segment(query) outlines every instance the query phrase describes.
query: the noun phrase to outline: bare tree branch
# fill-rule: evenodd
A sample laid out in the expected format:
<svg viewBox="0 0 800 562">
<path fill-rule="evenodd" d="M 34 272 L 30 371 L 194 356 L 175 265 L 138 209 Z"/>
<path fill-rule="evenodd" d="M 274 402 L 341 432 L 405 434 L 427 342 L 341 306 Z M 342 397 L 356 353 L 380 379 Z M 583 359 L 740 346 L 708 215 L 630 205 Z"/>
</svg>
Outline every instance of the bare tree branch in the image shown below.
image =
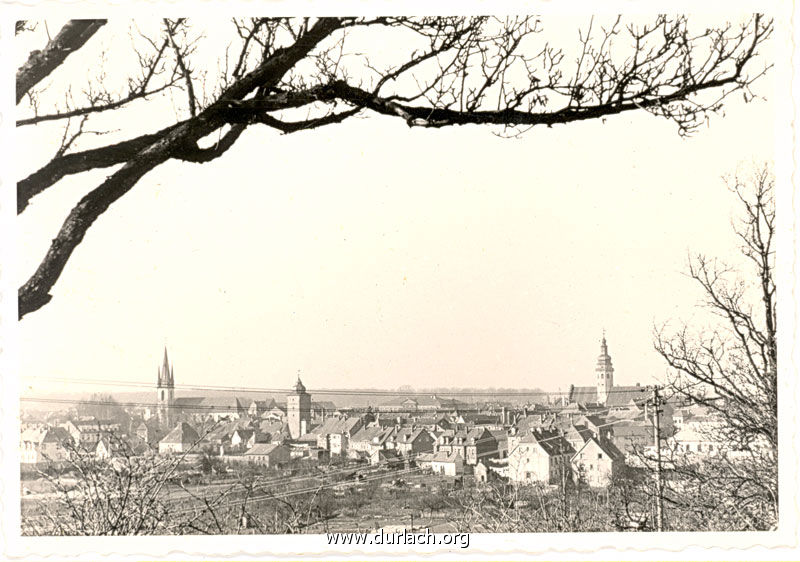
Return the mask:
<svg viewBox="0 0 800 562">
<path fill-rule="evenodd" d="M 27 92 L 61 65 L 70 54 L 79 49 L 105 24 L 107 20 L 70 20 L 62 28 L 56 36 L 47 44 L 43 50 L 31 52 L 25 64 L 18 69 L 16 76 L 16 103 L 20 102 Z"/>
</svg>

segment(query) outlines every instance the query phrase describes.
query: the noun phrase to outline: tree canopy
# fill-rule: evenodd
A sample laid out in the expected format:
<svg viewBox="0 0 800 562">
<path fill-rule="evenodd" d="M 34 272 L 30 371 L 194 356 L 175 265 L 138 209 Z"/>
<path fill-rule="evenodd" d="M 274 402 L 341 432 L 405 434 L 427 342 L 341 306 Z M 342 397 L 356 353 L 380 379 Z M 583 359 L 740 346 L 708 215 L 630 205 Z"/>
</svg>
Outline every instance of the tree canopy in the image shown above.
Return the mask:
<svg viewBox="0 0 800 562">
<path fill-rule="evenodd" d="M 758 53 L 773 31 L 772 20 L 755 14 L 743 22 L 693 26 L 687 16 L 661 16 L 625 22 L 620 16 L 602 24 L 592 18 L 576 33 L 577 41 L 564 43 L 563 34 L 547 33 L 549 22 L 535 16 L 515 17 L 235 18 L 227 28 L 216 23 L 207 29 L 189 19 L 162 20 L 155 25 L 99 20 L 71 20 L 40 50 L 32 51 L 17 73 L 18 127 L 60 124 L 53 141 L 60 146 L 50 161 L 17 182 L 18 213 L 23 213 L 33 198 L 65 178 L 92 170 L 116 167 L 99 184 L 89 185 L 58 231 L 40 265 L 19 290 L 19 317 L 36 310 L 51 300 L 51 290 L 94 221 L 156 167 L 171 160 L 206 164 L 230 150 L 248 126 L 263 125 L 284 135 L 338 124 L 357 117 L 376 114 L 400 120 L 410 127 L 440 128 L 455 125 L 484 125 L 503 135 L 520 135 L 539 125 L 554 126 L 642 110 L 674 122 L 682 135 L 691 134 L 736 91 L 751 99 L 751 85 L 771 67 Z M 115 41 L 113 53 L 91 53 L 101 70 L 96 78 L 87 78 L 81 55 L 104 33 L 118 33 L 127 28 L 131 41 Z M 129 126 L 117 131 L 102 114 L 135 111 L 135 120 L 150 130 L 143 134 Z M 174 120 L 147 108 L 173 105 Z M 29 21 L 16 25 L 20 37 L 32 29 Z M 94 123 L 104 123 L 100 129 L 88 129 Z"/>
</svg>

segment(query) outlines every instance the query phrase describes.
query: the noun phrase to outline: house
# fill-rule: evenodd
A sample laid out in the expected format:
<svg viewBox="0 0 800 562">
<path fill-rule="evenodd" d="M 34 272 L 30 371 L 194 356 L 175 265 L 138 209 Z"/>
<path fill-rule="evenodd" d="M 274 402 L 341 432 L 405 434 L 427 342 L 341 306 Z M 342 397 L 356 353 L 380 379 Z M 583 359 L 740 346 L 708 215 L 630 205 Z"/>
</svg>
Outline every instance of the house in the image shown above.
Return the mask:
<svg viewBox="0 0 800 562">
<path fill-rule="evenodd" d="M 269 467 L 279 466 L 288 463 L 291 459 L 291 454 L 287 446 L 275 443 L 260 443 L 254 445 L 244 453 L 243 457 L 249 462 L 251 462 Z"/>
<path fill-rule="evenodd" d="M 647 448 L 653 446 L 654 442 L 654 429 L 652 423 L 648 420 L 640 418 L 635 420 L 620 420 L 611 426 L 612 432 L 612 441 L 616 448 L 623 452 L 628 460 L 634 458 Z"/>
<path fill-rule="evenodd" d="M 118 447 L 112 445 L 112 442 L 107 438 L 104 437 L 99 440 L 95 446 L 94 452 L 95 456 L 98 460 L 105 460 L 110 458 L 115 455 L 118 451 Z"/>
<path fill-rule="evenodd" d="M 407 429 L 401 430 L 395 438 L 395 449 L 401 454 L 407 457 L 413 457 L 420 453 L 432 452 L 434 448 L 435 439 L 425 428 L 417 428 L 415 429 Z"/>
<path fill-rule="evenodd" d="M 495 473 L 489 470 L 488 466 L 484 462 L 480 462 L 473 468 L 475 481 L 481 483 L 486 483 L 493 477 Z"/>
<path fill-rule="evenodd" d="M 160 427 L 155 417 L 138 423 L 134 422 L 131 425 L 131 436 L 136 438 L 138 442 L 145 443 L 151 446 L 157 447 L 158 442 L 164 437 L 165 433 Z"/>
<path fill-rule="evenodd" d="M 77 446 L 89 451 L 93 451 L 96 444 L 102 437 L 112 435 L 120 435 L 120 425 L 117 421 L 91 418 L 90 419 L 72 420 L 65 423 L 63 427 L 68 431 L 73 441 Z"/>
<path fill-rule="evenodd" d="M 553 484 L 558 483 L 564 472 L 570 470 L 569 464 L 570 458 L 576 453 L 568 441 L 557 431 L 552 431 L 541 429 L 536 429 L 526 434 L 509 436 L 508 477 L 511 481 L 521 483 L 536 483 Z"/>
<path fill-rule="evenodd" d="M 349 453 L 354 453 L 352 456 L 356 457 L 355 453 L 365 453 L 369 455 L 378 450 L 386 448 L 385 443 L 394 430 L 394 428 L 386 429 L 376 424 L 363 427 L 351 436 L 349 446 Z"/>
<path fill-rule="evenodd" d="M 415 463 L 418 468 L 426 470 L 431 468 L 432 461 L 435 453 L 421 453 L 415 457 Z"/>
<path fill-rule="evenodd" d="M 274 399 L 270 399 L 266 400 L 252 400 L 249 405 L 247 409 L 247 414 L 252 418 L 258 418 L 262 416 L 262 415 L 276 406 L 276 403 Z"/>
<path fill-rule="evenodd" d="M 73 440 L 68 431 L 62 427 L 54 428 L 34 428 L 25 430 L 21 433 L 20 446 L 20 462 L 26 464 L 34 464 L 44 462 L 56 462 L 68 460 Z"/>
<path fill-rule="evenodd" d="M 564 437 L 576 451 L 583 447 L 584 445 L 593 435 L 592 431 L 585 426 L 581 425 L 577 425 L 573 423 L 569 423 L 564 433 Z"/>
<path fill-rule="evenodd" d="M 506 458 L 508 455 L 508 431 L 504 429 L 490 429 L 491 434 L 495 439 L 497 443 L 497 458 L 502 459 Z"/>
<path fill-rule="evenodd" d="M 590 437 L 577 451 L 570 461 L 576 478 L 593 487 L 607 487 L 611 485 L 615 477 L 624 464 L 624 454 L 615 447 L 611 441 L 594 437 Z"/>
<path fill-rule="evenodd" d="M 422 427 L 432 432 L 439 432 L 451 429 L 453 425 L 448 416 L 444 414 L 439 414 L 437 415 L 430 415 L 418 416 L 413 419 L 413 423 L 417 426 Z"/>
<path fill-rule="evenodd" d="M 463 458 L 459 452 L 452 452 L 440 451 L 435 453 L 431 460 L 431 468 L 434 473 L 446 476 L 459 476 L 464 474 L 464 462 Z"/>
<path fill-rule="evenodd" d="M 275 406 L 261 414 L 261 418 L 267 420 L 279 421 L 283 422 L 287 420 L 287 415 L 286 408 L 281 406 L 275 405 Z"/>
<path fill-rule="evenodd" d="M 316 436 L 316 446 L 329 450 L 331 454 L 346 455 L 349 444 L 350 437 L 356 434 L 363 426 L 363 421 L 358 417 L 330 417 L 323 422 L 308 434 L 312 436 Z"/>
<path fill-rule="evenodd" d="M 230 437 L 230 447 L 234 450 L 248 450 L 256 444 L 256 431 L 251 428 L 237 428 Z"/>
<path fill-rule="evenodd" d="M 382 450 L 377 450 L 370 454 L 369 461 L 371 466 L 385 466 L 391 468 L 397 468 L 403 464 L 403 460 L 398 452 L 392 449 L 380 449 Z"/>
<path fill-rule="evenodd" d="M 264 419 L 257 426 L 260 435 L 259 442 L 263 439 L 263 442 L 282 442 L 290 437 L 290 434 L 288 425 L 285 421 Z"/>
<path fill-rule="evenodd" d="M 437 439 L 436 452 L 458 452 L 467 465 L 476 465 L 480 460 L 499 456 L 499 449 L 497 441 L 491 431 L 484 427 L 474 427 L 469 429 L 463 429 L 444 431 Z"/>
<path fill-rule="evenodd" d="M 688 421 L 683 420 L 679 429 L 677 429 L 673 436 L 667 440 L 668 444 L 678 452 L 687 453 L 698 456 L 711 456 L 721 453 L 726 446 L 719 434 L 719 429 L 724 426 L 723 420 L 717 416 L 711 415 L 700 415 L 691 417 Z"/>
<path fill-rule="evenodd" d="M 159 454 L 185 453 L 194 447 L 199 442 L 200 438 L 196 430 L 188 422 L 179 422 L 159 443 Z"/>
</svg>

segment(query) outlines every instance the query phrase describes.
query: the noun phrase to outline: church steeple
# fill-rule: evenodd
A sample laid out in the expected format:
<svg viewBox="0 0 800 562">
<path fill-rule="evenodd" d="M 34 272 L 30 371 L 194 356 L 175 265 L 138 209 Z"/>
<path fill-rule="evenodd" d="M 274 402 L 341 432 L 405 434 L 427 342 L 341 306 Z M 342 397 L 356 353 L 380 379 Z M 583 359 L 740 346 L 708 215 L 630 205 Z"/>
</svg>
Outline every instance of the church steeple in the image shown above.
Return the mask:
<svg viewBox="0 0 800 562">
<path fill-rule="evenodd" d="M 597 391 L 598 403 L 605 404 L 607 401 L 609 393 L 613 387 L 613 376 L 614 370 L 610 356 L 608 352 L 608 347 L 605 335 L 605 330 L 603 330 L 603 336 L 601 342 L 601 352 L 598 357 L 595 370 L 596 374 Z"/>
<path fill-rule="evenodd" d="M 171 406 L 174 399 L 174 367 L 170 365 L 166 346 L 164 350 L 163 365 L 158 369 L 157 390 L 157 416 L 160 422 L 169 429 L 171 427 L 172 417 Z"/>
<path fill-rule="evenodd" d="M 167 348 L 165 347 L 162 367 L 158 370 L 158 387 L 170 387 L 174 386 L 174 372 L 169 363 Z"/>
</svg>

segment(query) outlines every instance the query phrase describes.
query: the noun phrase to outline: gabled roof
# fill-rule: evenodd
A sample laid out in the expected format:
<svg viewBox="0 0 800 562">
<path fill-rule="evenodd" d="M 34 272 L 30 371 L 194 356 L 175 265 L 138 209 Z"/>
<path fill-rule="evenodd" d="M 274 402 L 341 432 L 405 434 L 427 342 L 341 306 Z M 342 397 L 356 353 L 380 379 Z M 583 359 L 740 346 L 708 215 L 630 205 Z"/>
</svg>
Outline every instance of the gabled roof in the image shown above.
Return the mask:
<svg viewBox="0 0 800 562">
<path fill-rule="evenodd" d="M 378 460 L 386 460 L 388 461 L 399 460 L 401 455 L 397 450 L 393 449 L 381 449 L 372 453 L 373 456 L 377 456 Z"/>
<path fill-rule="evenodd" d="M 261 422 L 258 426 L 260 432 L 271 434 L 269 435 L 289 434 L 288 423 L 280 421 L 272 421 L 266 420 Z"/>
<path fill-rule="evenodd" d="M 185 422 L 179 422 L 161 441 L 161 443 L 172 444 L 193 444 L 199 440 L 199 436 L 195 429 L 189 424 Z"/>
<path fill-rule="evenodd" d="M 402 431 L 398 438 L 398 442 L 403 443 L 413 443 L 423 435 L 429 433 L 423 428 L 417 428 L 417 429 L 405 431 Z"/>
<path fill-rule="evenodd" d="M 332 417 L 333 418 L 328 418 L 320 425 L 312 431 L 308 432 L 318 435 L 322 435 L 348 433 L 352 434 L 357 426 L 362 423 L 361 419 L 357 417 L 348 417 L 344 418 Z"/>
<path fill-rule="evenodd" d="M 271 453 L 281 445 L 274 443 L 265 443 L 263 444 L 256 444 L 244 453 L 245 456 L 252 455 L 267 455 Z"/>
<path fill-rule="evenodd" d="M 624 460 L 624 455 L 611 441 L 604 439 L 599 439 L 592 437 L 586 441 L 582 447 L 577 450 L 571 458 L 574 459 L 582 452 L 588 449 L 595 448 L 600 450 L 613 460 Z"/>
<path fill-rule="evenodd" d="M 533 443 L 538 444 L 542 451 L 549 456 L 566 455 L 574 455 L 574 450 L 570 443 L 561 435 L 559 431 L 551 430 L 537 429 L 519 438 L 521 443 Z"/>
<path fill-rule="evenodd" d="M 582 425 L 576 425 L 572 424 L 565 432 L 565 438 L 572 442 L 577 442 L 579 441 L 583 443 L 587 442 L 592 436 L 592 431 L 586 427 Z"/>
<path fill-rule="evenodd" d="M 353 435 L 351 437 L 351 442 L 357 441 L 358 442 L 371 442 L 387 431 L 383 427 L 371 425 L 367 427 L 363 427 Z"/>
<path fill-rule="evenodd" d="M 463 459 L 458 451 L 454 452 L 438 451 L 440 452 L 435 453 L 431 460 L 432 462 L 449 463 L 459 462 L 457 461 L 463 462 Z"/>
<path fill-rule="evenodd" d="M 33 428 L 24 430 L 21 435 L 21 440 L 37 444 L 54 442 L 61 443 L 71 440 L 71 436 L 67 430 L 61 427 L 57 427 L 53 428 Z"/>
</svg>

